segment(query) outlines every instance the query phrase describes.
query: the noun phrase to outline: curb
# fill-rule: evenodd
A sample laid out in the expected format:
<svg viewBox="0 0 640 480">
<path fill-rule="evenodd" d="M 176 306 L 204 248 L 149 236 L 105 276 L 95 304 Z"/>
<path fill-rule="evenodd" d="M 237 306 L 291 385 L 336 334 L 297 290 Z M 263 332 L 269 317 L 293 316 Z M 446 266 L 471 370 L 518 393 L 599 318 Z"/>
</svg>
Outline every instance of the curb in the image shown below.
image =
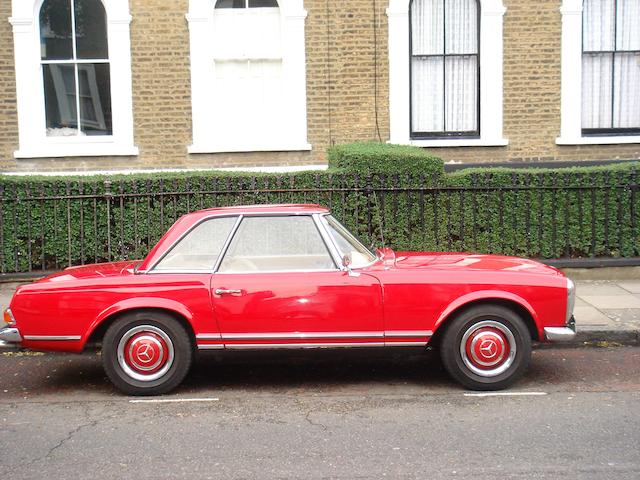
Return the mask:
<svg viewBox="0 0 640 480">
<path fill-rule="evenodd" d="M 588 346 L 592 344 L 612 343 L 624 345 L 640 346 L 640 330 L 635 329 L 633 330 L 588 330 L 578 331 L 574 340 L 572 343 Z"/>
</svg>

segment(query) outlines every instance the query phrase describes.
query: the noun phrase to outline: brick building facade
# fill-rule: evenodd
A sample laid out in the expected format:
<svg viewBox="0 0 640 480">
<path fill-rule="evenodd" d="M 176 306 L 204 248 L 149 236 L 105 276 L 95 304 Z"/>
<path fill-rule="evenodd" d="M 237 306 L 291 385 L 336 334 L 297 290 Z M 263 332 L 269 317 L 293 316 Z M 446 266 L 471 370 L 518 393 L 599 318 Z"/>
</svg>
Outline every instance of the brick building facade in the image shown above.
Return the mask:
<svg viewBox="0 0 640 480">
<path fill-rule="evenodd" d="M 20 140 L 20 128 L 31 123 L 42 129 L 43 117 L 27 119 L 29 103 L 43 100 L 25 95 L 20 103 L 16 78 L 21 78 L 19 62 L 29 50 L 16 42 L 27 42 L 39 28 L 37 12 L 42 1 L 14 0 L 0 3 L 0 18 L 11 19 L 0 23 L 0 172 L 34 172 L 133 169 L 324 165 L 327 146 L 361 140 L 387 140 L 393 138 L 390 119 L 389 20 L 394 8 L 406 8 L 400 3 L 377 0 L 306 0 L 294 6 L 279 2 L 281 10 L 297 8 L 290 18 L 304 26 L 304 83 L 306 115 L 306 140 L 309 147 L 299 151 L 244 151 L 241 145 L 231 151 L 187 153 L 194 140 L 192 91 L 194 68 L 191 43 L 198 22 L 206 23 L 206 18 L 195 18 L 193 0 L 130 0 L 118 14 L 122 18 L 109 27 L 109 49 L 113 58 L 112 29 L 129 27 L 133 148 L 110 155 L 90 154 L 46 156 L 46 145 L 33 154 L 16 155 L 17 151 L 26 151 Z M 447 161 L 478 162 L 631 159 L 640 159 L 640 137 L 629 135 L 620 142 L 572 144 L 556 140 L 561 136 L 562 80 L 563 22 L 581 10 L 576 1 L 487 0 L 480 2 L 480 10 L 493 8 L 493 14 L 502 17 L 503 37 L 502 134 L 504 145 L 434 146 L 427 147 Z M 16 12 L 19 4 L 30 4 L 32 14 Z M 285 18 L 280 28 L 297 28 Z M 115 81 L 112 77 L 112 91 L 115 99 Z M 114 124 L 121 119 L 114 113 Z M 212 11 L 215 2 L 208 0 Z"/>
</svg>

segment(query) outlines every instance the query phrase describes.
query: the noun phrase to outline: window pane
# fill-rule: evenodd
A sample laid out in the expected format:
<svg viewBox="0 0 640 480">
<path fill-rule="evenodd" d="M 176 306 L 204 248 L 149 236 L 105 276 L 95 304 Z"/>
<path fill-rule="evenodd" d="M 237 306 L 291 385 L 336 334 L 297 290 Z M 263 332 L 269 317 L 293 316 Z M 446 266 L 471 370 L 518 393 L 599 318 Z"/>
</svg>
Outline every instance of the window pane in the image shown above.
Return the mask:
<svg viewBox="0 0 640 480">
<path fill-rule="evenodd" d="M 446 0 L 445 11 L 446 53 L 465 54 L 478 52 L 478 33 L 477 0 Z"/>
<path fill-rule="evenodd" d="M 640 128 L 640 53 L 617 53 L 615 57 L 614 74 L 615 83 L 614 88 L 614 128 Z"/>
<path fill-rule="evenodd" d="M 225 217 L 205 221 L 196 227 L 181 240 L 158 264 L 154 269 L 162 271 L 181 270 L 201 270 L 208 271 L 213 269 L 228 236 L 238 217 Z"/>
<path fill-rule="evenodd" d="M 292 217 L 250 217 L 243 220 L 220 267 L 220 272 L 275 271 L 324 270 L 336 268 L 334 264 L 312 218 L 308 216 Z"/>
<path fill-rule="evenodd" d="M 74 0 L 75 15 L 76 23 L 75 27 L 76 31 L 76 50 L 77 58 L 82 59 L 108 59 L 107 29 L 106 24 L 106 14 L 101 0 Z"/>
<path fill-rule="evenodd" d="M 411 19 L 412 55 L 440 54 L 444 53 L 444 0 L 414 0 L 411 5 Z"/>
<path fill-rule="evenodd" d="M 616 46 L 618 50 L 640 50 L 640 0 L 618 0 L 617 15 L 617 33 Z"/>
<path fill-rule="evenodd" d="M 110 90 L 110 72 L 108 64 L 80 64 L 78 67 L 78 75 L 80 100 L 81 126 L 82 131 L 87 135 L 112 135 L 111 99 Z"/>
<path fill-rule="evenodd" d="M 76 95 L 75 76 L 75 65 L 43 65 L 43 72 L 47 136 L 69 136 L 78 134 L 77 125 Z"/>
<path fill-rule="evenodd" d="M 611 120 L 612 90 L 611 86 L 612 76 L 612 54 L 583 54 L 582 69 L 582 128 L 612 128 Z"/>
<path fill-rule="evenodd" d="M 246 0 L 218 0 L 215 6 L 215 8 L 245 8 L 246 6 Z"/>
<path fill-rule="evenodd" d="M 477 131 L 477 97 L 478 87 L 477 56 L 455 56 L 446 58 L 446 123 L 445 127 L 447 131 Z"/>
<path fill-rule="evenodd" d="M 71 7 L 70 0 L 45 0 L 40 11 L 40 32 L 41 58 L 45 60 L 64 59 L 73 59 L 73 53 L 72 38 Z"/>
<path fill-rule="evenodd" d="M 373 262 L 377 257 L 370 252 L 343 226 L 331 216 L 325 216 L 324 219 L 331 235 L 336 243 L 342 257 L 346 255 L 350 258 L 352 268 L 360 268 Z"/>
<path fill-rule="evenodd" d="M 249 8 L 278 8 L 278 4 L 276 0 L 249 0 Z"/>
<path fill-rule="evenodd" d="M 442 132 L 444 128 L 443 120 L 444 96 L 443 81 L 444 77 L 443 66 L 443 57 L 429 57 L 425 58 L 412 58 L 412 82 L 411 86 L 412 108 L 412 132 Z"/>
<path fill-rule="evenodd" d="M 615 19 L 615 0 L 585 0 L 583 8 L 583 51 L 610 51 L 614 49 L 615 41 L 614 43 L 615 29 L 614 25 Z"/>
</svg>

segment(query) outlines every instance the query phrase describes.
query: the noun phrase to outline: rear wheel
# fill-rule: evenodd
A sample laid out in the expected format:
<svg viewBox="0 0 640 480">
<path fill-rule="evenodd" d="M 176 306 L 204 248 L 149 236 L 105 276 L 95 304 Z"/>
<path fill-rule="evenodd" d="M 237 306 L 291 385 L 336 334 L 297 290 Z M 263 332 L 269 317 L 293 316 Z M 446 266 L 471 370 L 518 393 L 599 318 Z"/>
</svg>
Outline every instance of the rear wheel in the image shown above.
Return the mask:
<svg viewBox="0 0 640 480">
<path fill-rule="evenodd" d="M 500 390 L 508 387 L 520 378 L 528 366 L 531 355 L 531 339 L 529 331 L 523 320 L 513 311 L 501 305 L 482 305 L 467 309 L 456 317 L 448 327 L 443 337 L 440 350 L 443 363 L 449 374 L 467 388 L 475 390 Z"/>
<path fill-rule="evenodd" d="M 108 329 L 103 340 L 102 352 L 103 366 L 109 378 L 118 389 L 127 394 L 134 395 L 156 395 L 169 392 L 181 383 L 190 369 L 194 355 L 189 335 L 181 324 L 169 314 L 153 311 L 138 311 L 126 315 L 115 321 Z"/>
</svg>

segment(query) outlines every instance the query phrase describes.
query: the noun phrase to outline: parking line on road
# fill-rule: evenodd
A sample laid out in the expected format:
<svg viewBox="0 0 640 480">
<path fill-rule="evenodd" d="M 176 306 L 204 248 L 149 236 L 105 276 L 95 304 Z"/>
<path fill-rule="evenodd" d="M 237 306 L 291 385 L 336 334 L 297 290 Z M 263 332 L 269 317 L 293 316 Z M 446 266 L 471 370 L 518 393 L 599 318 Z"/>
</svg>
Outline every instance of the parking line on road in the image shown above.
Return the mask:
<svg viewBox="0 0 640 480">
<path fill-rule="evenodd" d="M 465 393 L 462 395 L 469 397 L 481 397 L 502 396 L 543 396 L 548 394 L 545 392 L 482 392 L 480 393 Z"/>
<path fill-rule="evenodd" d="M 219 398 L 179 398 L 177 399 L 141 399 L 129 400 L 129 403 L 177 403 L 200 402 L 212 402 L 219 401 Z"/>
</svg>

